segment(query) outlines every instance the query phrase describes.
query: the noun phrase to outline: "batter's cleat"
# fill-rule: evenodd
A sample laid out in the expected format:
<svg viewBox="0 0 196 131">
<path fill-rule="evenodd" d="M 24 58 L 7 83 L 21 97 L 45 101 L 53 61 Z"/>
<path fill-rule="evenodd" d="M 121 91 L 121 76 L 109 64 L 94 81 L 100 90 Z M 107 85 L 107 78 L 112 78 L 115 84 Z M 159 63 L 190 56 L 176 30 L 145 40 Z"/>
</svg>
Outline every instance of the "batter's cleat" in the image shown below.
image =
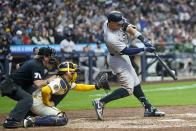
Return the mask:
<svg viewBox="0 0 196 131">
<path fill-rule="evenodd" d="M 3 126 L 5 128 L 17 128 L 22 127 L 22 123 L 21 122 L 16 120 L 13 118 L 8 118 L 4 121 Z"/>
<path fill-rule="evenodd" d="M 34 126 L 34 122 L 32 118 L 29 116 L 25 119 L 24 118 L 23 125 L 24 128 L 33 127 Z"/>
<path fill-rule="evenodd" d="M 96 112 L 97 118 L 99 120 L 103 120 L 103 116 L 102 118 L 104 106 L 103 105 L 100 101 L 100 99 L 96 99 L 92 101 L 92 105 L 93 105 Z"/>
<path fill-rule="evenodd" d="M 164 117 L 165 116 L 165 112 L 163 112 L 155 108 L 151 108 L 149 109 L 145 109 L 144 116 L 145 117 Z"/>
</svg>

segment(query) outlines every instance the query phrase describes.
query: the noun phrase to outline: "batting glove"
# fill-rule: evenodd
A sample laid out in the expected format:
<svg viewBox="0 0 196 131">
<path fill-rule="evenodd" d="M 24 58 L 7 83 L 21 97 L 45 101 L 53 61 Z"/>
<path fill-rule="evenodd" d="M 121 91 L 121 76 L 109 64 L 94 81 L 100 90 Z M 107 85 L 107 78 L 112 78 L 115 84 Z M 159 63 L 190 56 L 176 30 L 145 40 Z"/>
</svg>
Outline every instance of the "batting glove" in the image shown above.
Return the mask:
<svg viewBox="0 0 196 131">
<path fill-rule="evenodd" d="M 156 50 L 155 47 L 151 46 L 153 47 L 144 47 L 144 51 L 152 53 Z"/>
<path fill-rule="evenodd" d="M 143 44 L 147 47 L 153 47 L 153 45 L 151 41 L 147 39 L 144 39 L 144 40 Z"/>
</svg>

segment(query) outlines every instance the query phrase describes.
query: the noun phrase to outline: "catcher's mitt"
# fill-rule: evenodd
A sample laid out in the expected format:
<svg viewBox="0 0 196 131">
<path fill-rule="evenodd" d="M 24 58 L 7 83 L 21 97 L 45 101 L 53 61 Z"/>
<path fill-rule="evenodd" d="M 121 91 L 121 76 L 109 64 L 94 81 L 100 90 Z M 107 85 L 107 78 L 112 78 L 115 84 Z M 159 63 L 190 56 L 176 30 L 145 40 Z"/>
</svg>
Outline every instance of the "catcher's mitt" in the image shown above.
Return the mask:
<svg viewBox="0 0 196 131">
<path fill-rule="evenodd" d="M 98 90 L 102 88 L 103 89 L 106 91 L 109 91 L 110 89 L 110 87 L 108 81 L 108 74 L 103 72 L 101 73 L 97 76 L 97 77 L 95 81 L 95 88 Z"/>
</svg>

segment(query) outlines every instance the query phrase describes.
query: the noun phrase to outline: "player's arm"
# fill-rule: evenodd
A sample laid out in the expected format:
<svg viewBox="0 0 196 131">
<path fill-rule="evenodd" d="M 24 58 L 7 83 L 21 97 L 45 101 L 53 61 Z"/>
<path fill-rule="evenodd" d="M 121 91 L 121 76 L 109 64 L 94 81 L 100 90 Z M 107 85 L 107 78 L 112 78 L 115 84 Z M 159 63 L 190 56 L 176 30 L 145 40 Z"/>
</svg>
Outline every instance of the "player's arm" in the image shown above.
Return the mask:
<svg viewBox="0 0 196 131">
<path fill-rule="evenodd" d="M 122 54 L 129 55 L 135 55 L 143 51 L 145 51 L 145 48 L 129 48 L 125 47 L 121 52 Z"/>
<path fill-rule="evenodd" d="M 52 93 L 52 91 L 50 87 L 48 86 L 43 86 L 45 87 L 41 88 L 42 97 L 43 103 L 47 106 L 54 106 L 54 103 L 51 101 L 50 101 Z"/>
<path fill-rule="evenodd" d="M 36 87 L 40 87 L 40 88 L 47 85 L 48 84 L 54 79 L 58 77 L 55 75 L 52 76 L 44 80 L 35 80 L 34 83 Z"/>
<path fill-rule="evenodd" d="M 149 41 L 146 37 L 143 36 L 141 32 L 140 32 L 135 28 L 136 27 L 130 24 L 128 25 L 127 26 L 126 31 L 131 35 L 132 35 L 139 39 L 146 47 L 152 47 L 153 46 L 151 42 L 150 43 L 150 39 Z"/>
<path fill-rule="evenodd" d="M 149 44 L 145 42 L 144 38 L 139 31 L 138 32 L 134 25 L 129 24 L 129 26 L 128 24 L 125 30 L 131 35 L 134 35 L 135 36 L 143 42 L 146 47 L 142 48 L 129 48 L 125 47 L 121 52 L 123 54 L 130 55 L 134 55 L 139 53 L 143 51 L 146 51 L 151 53 L 155 51 L 155 48 L 151 46 L 146 46 Z"/>
<path fill-rule="evenodd" d="M 35 86 L 39 88 L 40 88 L 47 85 L 49 83 L 48 80 L 35 80 L 34 83 Z"/>
<path fill-rule="evenodd" d="M 110 90 L 110 86 L 108 82 L 108 74 L 106 73 L 102 73 L 98 75 L 95 81 L 95 84 L 94 85 L 80 84 L 72 83 L 72 89 L 80 91 L 87 91 L 96 89 L 97 90 L 102 89 L 106 90 Z"/>
<path fill-rule="evenodd" d="M 73 90 L 80 91 L 86 91 L 95 90 L 96 89 L 95 85 L 79 84 L 74 84 L 76 85 L 72 84 L 73 88 L 72 86 Z"/>
</svg>

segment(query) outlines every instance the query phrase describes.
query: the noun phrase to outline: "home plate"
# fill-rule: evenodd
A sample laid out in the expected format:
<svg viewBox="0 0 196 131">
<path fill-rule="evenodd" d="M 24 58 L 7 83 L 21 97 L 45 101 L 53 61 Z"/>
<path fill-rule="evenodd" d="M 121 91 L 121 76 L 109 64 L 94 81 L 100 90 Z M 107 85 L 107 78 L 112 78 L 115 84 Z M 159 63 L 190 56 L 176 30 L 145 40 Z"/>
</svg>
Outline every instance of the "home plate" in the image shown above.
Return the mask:
<svg viewBox="0 0 196 131">
<path fill-rule="evenodd" d="M 186 120 L 178 119 L 166 119 L 162 120 L 158 120 L 160 121 L 171 122 L 175 122 L 184 121 Z"/>
</svg>

